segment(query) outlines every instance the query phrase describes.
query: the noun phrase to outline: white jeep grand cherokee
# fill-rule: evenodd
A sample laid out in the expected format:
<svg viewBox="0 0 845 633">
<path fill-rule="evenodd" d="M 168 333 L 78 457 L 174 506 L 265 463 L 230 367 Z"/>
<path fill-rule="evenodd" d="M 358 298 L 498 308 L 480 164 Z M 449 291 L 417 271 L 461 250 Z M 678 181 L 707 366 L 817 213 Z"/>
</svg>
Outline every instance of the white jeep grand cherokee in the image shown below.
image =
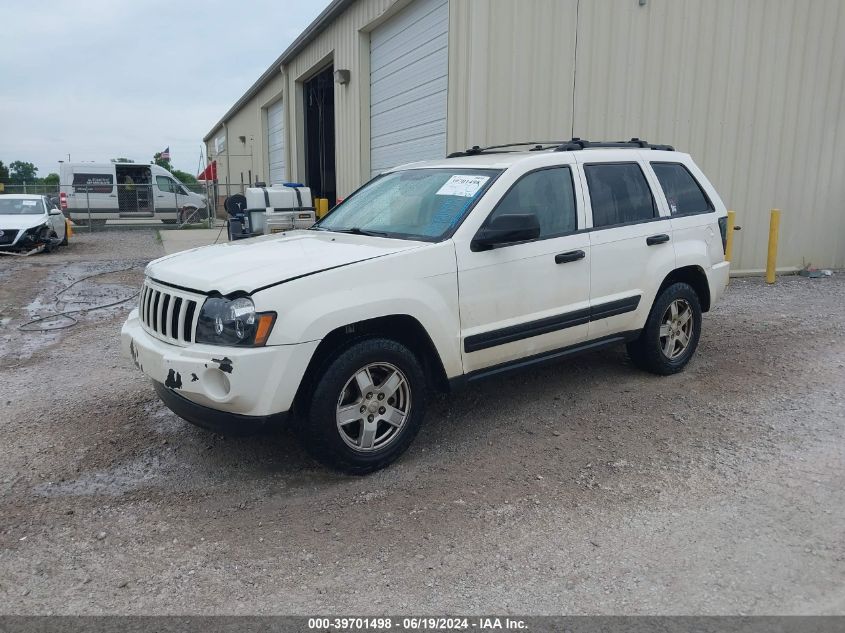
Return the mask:
<svg viewBox="0 0 845 633">
<path fill-rule="evenodd" d="M 600 143 L 575 140 L 513 152 L 515 146 L 467 150 L 442 160 L 406 165 L 384 173 L 355 192 L 311 228 L 201 248 L 157 259 L 148 265 L 138 308 L 132 311 L 121 332 L 124 350 L 151 380 L 164 403 L 187 421 L 218 431 L 241 434 L 293 416 L 307 449 L 324 464 L 353 473 L 371 472 L 392 462 L 409 446 L 424 420 L 429 389 L 448 390 L 472 381 L 624 341 L 634 364 L 661 375 L 681 371 L 694 353 L 701 334 L 702 316 L 723 294 L 730 268 L 724 257 L 726 209 L 714 188 L 688 155 L 640 141 Z"/>
</svg>

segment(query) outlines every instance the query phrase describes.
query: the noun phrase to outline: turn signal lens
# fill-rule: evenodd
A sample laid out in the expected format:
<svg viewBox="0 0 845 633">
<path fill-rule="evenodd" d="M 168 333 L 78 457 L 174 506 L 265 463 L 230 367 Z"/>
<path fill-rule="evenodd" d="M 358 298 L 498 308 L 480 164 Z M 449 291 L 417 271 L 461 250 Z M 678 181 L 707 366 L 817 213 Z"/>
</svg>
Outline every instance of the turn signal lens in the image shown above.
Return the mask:
<svg viewBox="0 0 845 633">
<path fill-rule="evenodd" d="M 258 316 L 258 320 L 254 343 L 255 346 L 263 346 L 269 337 L 276 317 L 276 313 L 263 313 Z"/>
</svg>

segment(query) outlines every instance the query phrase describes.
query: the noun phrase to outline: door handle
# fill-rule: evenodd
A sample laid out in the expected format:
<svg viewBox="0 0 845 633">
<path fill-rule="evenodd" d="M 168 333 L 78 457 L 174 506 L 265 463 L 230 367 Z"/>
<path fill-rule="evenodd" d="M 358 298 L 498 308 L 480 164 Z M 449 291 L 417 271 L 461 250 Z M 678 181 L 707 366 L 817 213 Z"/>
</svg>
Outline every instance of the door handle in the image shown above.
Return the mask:
<svg viewBox="0 0 845 633">
<path fill-rule="evenodd" d="M 576 250 L 555 255 L 555 263 L 558 264 L 577 261 L 585 258 L 586 254 L 584 250 Z"/>
<path fill-rule="evenodd" d="M 646 241 L 648 246 L 655 245 L 665 243 L 671 240 L 668 234 L 659 234 L 652 236 L 648 237 Z"/>
</svg>

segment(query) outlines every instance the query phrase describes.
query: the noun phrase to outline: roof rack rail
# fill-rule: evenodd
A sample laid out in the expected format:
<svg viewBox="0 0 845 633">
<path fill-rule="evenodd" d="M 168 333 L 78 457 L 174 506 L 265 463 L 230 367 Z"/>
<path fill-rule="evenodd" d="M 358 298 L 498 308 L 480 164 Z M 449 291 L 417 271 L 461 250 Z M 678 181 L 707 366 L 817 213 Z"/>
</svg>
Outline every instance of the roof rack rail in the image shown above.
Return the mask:
<svg viewBox="0 0 845 633">
<path fill-rule="evenodd" d="M 590 141 L 575 137 L 568 141 L 564 142 L 557 146 L 553 151 L 577 151 L 590 148 L 631 148 L 646 149 L 668 151 L 675 151 L 673 146 L 669 145 L 653 144 L 635 137 L 628 141 L 614 141 L 610 142 Z"/>
<path fill-rule="evenodd" d="M 446 158 L 452 158 L 478 155 L 484 153 L 494 153 L 500 150 L 506 150 L 509 148 L 520 147 L 530 145 L 534 146 L 528 151 L 538 151 L 546 149 L 551 149 L 567 142 L 565 141 L 529 141 L 527 142 L 520 142 L 505 144 L 483 147 L 476 145 L 463 151 L 458 151 L 448 154 Z"/>
<path fill-rule="evenodd" d="M 476 145 L 463 151 L 458 151 L 448 154 L 446 158 L 453 158 L 479 155 L 485 153 L 495 153 L 511 151 L 510 148 L 522 147 L 529 145 L 533 146 L 527 151 L 539 151 L 552 149 L 556 151 L 576 151 L 591 148 L 631 148 L 674 151 L 674 147 L 670 145 L 651 144 L 636 137 L 628 141 L 614 141 L 610 142 L 596 141 L 589 141 L 575 137 L 568 141 L 536 141 L 520 142 L 482 147 Z"/>
</svg>

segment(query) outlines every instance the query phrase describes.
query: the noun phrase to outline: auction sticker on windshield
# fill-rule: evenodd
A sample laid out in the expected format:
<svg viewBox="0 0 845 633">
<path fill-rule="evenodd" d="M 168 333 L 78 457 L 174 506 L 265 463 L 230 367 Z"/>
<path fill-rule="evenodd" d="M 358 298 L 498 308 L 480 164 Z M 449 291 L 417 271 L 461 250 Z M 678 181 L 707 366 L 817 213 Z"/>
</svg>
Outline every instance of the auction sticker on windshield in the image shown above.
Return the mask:
<svg viewBox="0 0 845 633">
<path fill-rule="evenodd" d="M 489 180 L 489 176 L 473 175 L 452 175 L 449 179 L 436 193 L 436 195 L 449 196 L 473 197 L 484 184 Z"/>
</svg>

